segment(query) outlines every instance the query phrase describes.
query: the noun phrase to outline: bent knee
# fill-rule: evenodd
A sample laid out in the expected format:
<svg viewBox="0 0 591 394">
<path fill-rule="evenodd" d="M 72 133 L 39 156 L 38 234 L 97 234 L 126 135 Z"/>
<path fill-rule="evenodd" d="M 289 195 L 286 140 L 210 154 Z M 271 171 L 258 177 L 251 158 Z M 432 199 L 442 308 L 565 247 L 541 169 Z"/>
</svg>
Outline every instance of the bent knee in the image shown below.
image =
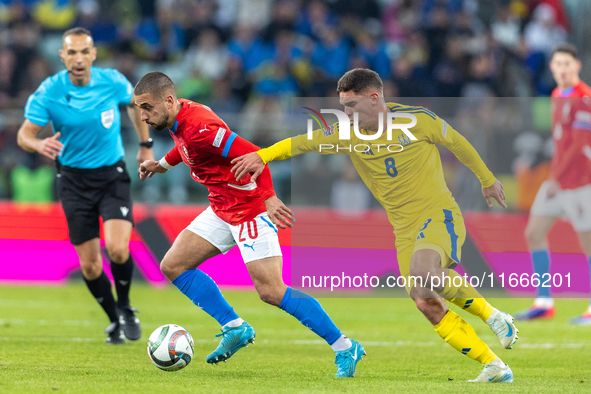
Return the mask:
<svg viewBox="0 0 591 394">
<path fill-rule="evenodd" d="M 260 299 L 264 302 L 272 305 L 279 306 L 283 298 L 285 292 L 284 288 L 282 292 L 278 286 L 277 288 L 271 287 L 265 287 L 257 289 Z"/>
<path fill-rule="evenodd" d="M 102 265 L 102 259 L 92 259 L 90 260 L 80 260 L 80 265 L 83 277 L 88 280 L 92 280 L 96 279 L 101 275 L 103 270 Z"/>
<path fill-rule="evenodd" d="M 409 272 L 410 277 L 419 278 L 423 279 L 421 285 L 427 286 L 428 285 L 424 283 L 431 275 L 428 269 L 417 264 L 411 264 L 411 265 Z"/>
<path fill-rule="evenodd" d="M 162 260 L 160 264 L 160 270 L 171 282 L 183 273 L 189 270 L 195 269 L 205 261 L 205 259 L 196 261 L 191 259 L 191 256 L 184 253 L 178 253 L 171 249 L 166 254 Z"/>
<path fill-rule="evenodd" d="M 266 303 L 270 303 L 269 304 L 273 303 L 274 298 L 272 292 L 271 292 L 262 291 L 258 293 L 261 300 Z"/>
<path fill-rule="evenodd" d="M 161 261 L 160 265 L 160 269 L 163 275 L 164 275 L 171 281 L 172 281 L 178 277 L 182 272 L 178 267 L 178 264 L 175 264 L 171 259 L 167 259 L 165 255 L 165 258 Z"/>
<path fill-rule="evenodd" d="M 112 262 L 121 264 L 125 262 L 129 257 L 129 250 L 127 245 L 107 245 L 107 251 L 110 258 Z"/>
<path fill-rule="evenodd" d="M 535 242 L 540 237 L 536 234 L 536 230 L 533 227 L 529 226 L 527 226 L 523 233 L 525 238 L 529 241 L 529 243 Z"/>
<path fill-rule="evenodd" d="M 542 228 L 530 224 L 529 223 L 524 232 L 524 236 L 528 241 L 531 247 L 534 248 L 545 247 L 546 231 Z"/>
</svg>

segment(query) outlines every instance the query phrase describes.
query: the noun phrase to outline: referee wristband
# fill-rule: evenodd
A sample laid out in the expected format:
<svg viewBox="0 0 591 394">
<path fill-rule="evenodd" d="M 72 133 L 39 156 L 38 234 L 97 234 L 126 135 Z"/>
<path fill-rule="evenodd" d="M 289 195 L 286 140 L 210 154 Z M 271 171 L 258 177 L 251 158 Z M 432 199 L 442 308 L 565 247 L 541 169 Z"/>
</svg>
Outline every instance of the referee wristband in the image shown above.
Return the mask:
<svg viewBox="0 0 591 394">
<path fill-rule="evenodd" d="M 171 169 L 173 166 L 168 163 L 165 158 L 166 157 L 162 157 L 159 162 L 160 166 L 161 166 L 167 170 Z"/>
</svg>

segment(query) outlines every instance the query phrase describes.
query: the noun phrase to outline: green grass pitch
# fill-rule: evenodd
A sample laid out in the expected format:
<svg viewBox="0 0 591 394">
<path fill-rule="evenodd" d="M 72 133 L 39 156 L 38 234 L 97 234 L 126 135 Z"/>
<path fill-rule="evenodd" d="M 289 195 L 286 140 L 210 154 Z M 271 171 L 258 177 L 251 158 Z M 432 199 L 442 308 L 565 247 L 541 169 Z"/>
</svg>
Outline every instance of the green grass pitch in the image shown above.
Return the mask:
<svg viewBox="0 0 591 394">
<path fill-rule="evenodd" d="M 451 306 L 472 324 L 478 333 L 505 362 L 509 363 L 515 375 L 514 384 L 472 384 L 465 381 L 478 376 L 481 365 L 455 351 L 442 341 L 409 299 L 320 299 L 321 303 L 345 334 L 363 343 L 369 355 L 358 364 L 356 377 L 352 379 L 335 379 L 334 354 L 330 347 L 281 310 L 262 303 L 254 292 L 225 292 L 225 296 L 239 314 L 255 327 L 257 334 L 256 344 L 240 351 L 226 364 L 210 365 L 205 362 L 205 356 L 217 346 L 219 329 L 217 323 L 194 305 L 172 286 L 164 290 L 156 290 L 141 284 L 135 284 L 131 293 L 133 305 L 139 309 L 144 332 L 140 341 L 120 346 L 105 346 L 103 330 L 109 323 L 82 283 L 74 283 L 64 287 L 0 287 L 0 393 L 17 392 L 123 392 L 127 393 L 176 392 L 438 392 L 591 392 L 591 327 L 568 326 L 567 319 L 585 310 L 587 302 L 583 300 L 557 300 L 557 317 L 550 321 L 519 323 L 520 337 L 513 350 L 504 350 L 487 326 L 478 319 Z M 189 366 L 179 372 L 164 372 L 151 365 L 146 352 L 147 338 L 154 329 L 166 323 L 176 323 L 189 330 L 196 342 L 195 356 Z M 530 299 L 493 299 L 492 304 L 511 314 L 529 305 Z"/>
</svg>

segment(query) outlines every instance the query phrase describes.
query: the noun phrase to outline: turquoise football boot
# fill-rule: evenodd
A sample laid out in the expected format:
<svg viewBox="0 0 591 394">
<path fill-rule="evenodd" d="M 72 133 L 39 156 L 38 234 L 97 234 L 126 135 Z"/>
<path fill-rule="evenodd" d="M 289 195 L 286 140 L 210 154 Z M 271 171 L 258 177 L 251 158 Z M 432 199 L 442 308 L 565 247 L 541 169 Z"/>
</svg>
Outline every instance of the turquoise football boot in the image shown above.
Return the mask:
<svg viewBox="0 0 591 394">
<path fill-rule="evenodd" d="M 338 368 L 337 373 L 334 377 L 354 377 L 356 370 L 356 366 L 359 361 L 362 360 L 362 356 L 367 355 L 362 345 L 358 342 L 350 338 L 352 345 L 349 349 L 342 351 L 336 351 L 336 356 L 335 363 Z"/>
<path fill-rule="evenodd" d="M 239 327 L 226 327 L 223 329 L 221 334 L 216 335 L 216 337 L 221 336 L 222 338 L 219 345 L 212 353 L 207 356 L 206 361 L 211 364 L 217 364 L 230 358 L 239 350 L 244 347 L 247 347 L 249 343 L 254 344 L 255 338 L 255 332 L 252 326 L 246 322 L 243 322 Z"/>
</svg>

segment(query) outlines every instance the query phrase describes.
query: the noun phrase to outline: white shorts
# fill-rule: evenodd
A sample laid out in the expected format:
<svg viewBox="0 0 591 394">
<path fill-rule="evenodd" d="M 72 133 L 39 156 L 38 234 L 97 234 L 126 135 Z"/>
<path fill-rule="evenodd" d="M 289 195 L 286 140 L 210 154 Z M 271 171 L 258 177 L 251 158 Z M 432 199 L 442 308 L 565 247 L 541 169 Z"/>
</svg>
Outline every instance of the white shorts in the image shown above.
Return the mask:
<svg viewBox="0 0 591 394">
<path fill-rule="evenodd" d="M 200 236 L 209 242 L 225 254 L 233 247 L 238 245 L 242 256 L 245 263 L 265 258 L 277 256 L 282 256 L 281 250 L 278 238 L 277 229 L 269 218 L 266 212 L 260 214 L 253 219 L 237 225 L 230 225 L 218 217 L 213 211 L 211 207 L 209 207 L 194 219 L 186 229 Z"/>
<path fill-rule="evenodd" d="M 533 215 L 556 217 L 565 216 L 569 219 L 571 223 L 577 232 L 584 232 L 591 231 L 591 185 L 586 185 L 577 189 L 561 190 L 552 198 L 548 198 L 546 192 L 548 187 L 548 183 L 544 182 L 538 191 L 530 212 Z"/>
</svg>

